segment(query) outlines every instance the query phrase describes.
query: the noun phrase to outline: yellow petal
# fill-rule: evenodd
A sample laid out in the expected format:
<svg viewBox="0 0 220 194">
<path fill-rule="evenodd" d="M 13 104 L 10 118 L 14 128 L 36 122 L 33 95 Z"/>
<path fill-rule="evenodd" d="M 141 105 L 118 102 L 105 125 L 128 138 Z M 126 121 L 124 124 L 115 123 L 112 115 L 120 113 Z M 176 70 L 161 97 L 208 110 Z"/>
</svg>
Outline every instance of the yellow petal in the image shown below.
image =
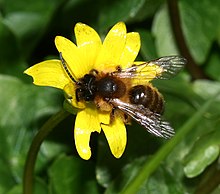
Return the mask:
<svg viewBox="0 0 220 194">
<path fill-rule="evenodd" d="M 96 108 L 94 107 L 87 107 L 84 109 L 79 111 L 77 114 L 75 123 L 74 134 L 76 148 L 81 158 L 88 160 L 91 156 L 91 150 L 89 144 L 91 133 L 95 131 L 100 132 L 101 129 L 99 121 L 98 113 Z"/>
<path fill-rule="evenodd" d="M 134 64 L 139 66 L 136 70 L 136 72 L 141 72 L 141 74 L 143 73 L 145 74 L 152 79 L 153 79 L 157 76 L 163 75 L 162 74 L 164 70 L 164 68 L 159 65 L 152 62 L 136 61 L 135 60 Z"/>
<path fill-rule="evenodd" d="M 85 107 L 85 103 L 81 102 L 78 102 L 76 99 L 76 87 L 74 83 L 70 83 L 66 85 L 63 90 L 64 90 L 65 94 L 65 97 L 70 104 L 74 107 L 81 109 L 84 109 Z"/>
<path fill-rule="evenodd" d="M 156 64 L 140 61 L 135 61 L 134 64 L 138 66 L 136 70 L 136 73 L 140 75 L 138 76 L 133 79 L 132 80 L 132 84 L 135 85 L 143 85 L 147 83 L 145 82 L 149 82 L 151 81 L 162 74 L 163 72 L 163 68 Z"/>
<path fill-rule="evenodd" d="M 103 130 L 110 147 L 110 149 L 112 153 L 116 158 L 120 158 L 124 151 L 126 146 L 127 141 L 127 137 L 126 128 L 123 122 L 120 118 L 115 118 L 112 124 L 108 125 L 106 125 L 102 124 L 101 126 Z"/>
<path fill-rule="evenodd" d="M 77 46 L 79 48 L 80 52 L 85 64 L 87 65 L 88 70 L 87 74 L 93 68 L 96 58 L 99 53 L 100 47 L 101 49 L 102 44 L 101 40 L 99 36 L 95 30 L 87 25 L 82 23 L 77 23 L 74 29 L 75 34 L 76 38 Z"/>
<path fill-rule="evenodd" d="M 114 26 L 112 28 L 107 35 L 104 41 L 98 57 L 95 63 L 94 69 L 104 71 L 109 71 L 109 69 L 114 69 L 115 71 L 115 67 L 119 65 L 119 61 L 125 46 L 126 38 L 126 27 L 124 23 L 123 22 L 119 22 Z"/>
<path fill-rule="evenodd" d="M 61 61 L 59 60 L 46 60 L 48 61 L 44 61 L 33 66 L 24 71 L 25 74 L 32 76 L 34 81 L 33 83 L 37 85 L 44 86 L 49 86 L 57 88 L 63 89 L 65 85 L 69 83 L 71 81 L 65 72 L 61 64 Z"/>
<path fill-rule="evenodd" d="M 129 33 L 127 33 L 126 42 L 125 47 L 120 59 L 119 64 L 121 65 L 122 69 L 125 68 L 130 67 L 133 63 L 138 54 L 138 53 L 140 49 L 141 44 L 140 37 L 139 33 L 133 32 Z"/>
<path fill-rule="evenodd" d="M 55 44 L 56 46 L 58 51 L 62 53 L 62 56 L 65 61 L 67 66 L 73 77 L 77 80 L 82 77 L 87 73 L 88 73 L 88 67 L 81 55 L 81 53 L 75 44 L 69 40 L 61 36 L 56 36 L 55 40 Z"/>
<path fill-rule="evenodd" d="M 100 123 L 105 124 L 109 124 L 110 122 L 110 113 L 108 112 L 99 111 L 99 119 Z"/>
</svg>

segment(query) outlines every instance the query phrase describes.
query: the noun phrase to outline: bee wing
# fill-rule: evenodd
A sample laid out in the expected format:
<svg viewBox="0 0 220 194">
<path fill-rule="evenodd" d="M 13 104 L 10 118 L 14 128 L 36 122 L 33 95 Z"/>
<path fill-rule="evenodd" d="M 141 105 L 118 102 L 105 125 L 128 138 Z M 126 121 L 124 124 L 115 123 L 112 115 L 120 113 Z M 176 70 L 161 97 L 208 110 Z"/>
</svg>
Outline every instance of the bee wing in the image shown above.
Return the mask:
<svg viewBox="0 0 220 194">
<path fill-rule="evenodd" d="M 186 59 L 180 56 L 166 56 L 154 60 L 135 65 L 132 66 L 128 68 L 113 72 L 112 74 L 121 78 L 128 78 L 146 80 L 151 80 L 155 78 L 160 79 L 169 79 L 176 75 L 179 71 L 183 68 L 187 61 Z"/>
<path fill-rule="evenodd" d="M 167 57 L 162 57 L 155 60 L 150 61 L 149 64 L 157 65 L 161 68 L 163 69 L 161 75 L 158 75 L 157 78 L 164 79 L 169 79 L 174 76 L 181 71 L 187 62 L 188 61 L 184 58 L 180 56 L 165 56 Z"/>
<path fill-rule="evenodd" d="M 165 138 L 166 139 L 171 138 L 174 134 L 175 133 L 173 128 L 171 127 L 169 123 L 161 119 L 161 115 L 153 112 L 141 105 L 138 105 L 126 103 L 116 98 L 109 101 L 116 107 L 131 117 L 141 125 L 150 133 L 156 136 Z"/>
</svg>

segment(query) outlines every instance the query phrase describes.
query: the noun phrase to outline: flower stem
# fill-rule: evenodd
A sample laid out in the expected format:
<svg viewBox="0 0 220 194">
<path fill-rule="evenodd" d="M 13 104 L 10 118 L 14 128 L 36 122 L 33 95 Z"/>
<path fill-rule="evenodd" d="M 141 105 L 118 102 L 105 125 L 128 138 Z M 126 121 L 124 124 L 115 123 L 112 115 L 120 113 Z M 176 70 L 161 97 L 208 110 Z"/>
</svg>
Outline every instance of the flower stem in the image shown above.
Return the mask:
<svg viewBox="0 0 220 194">
<path fill-rule="evenodd" d="M 183 56 L 187 59 L 188 63 L 186 65 L 187 70 L 188 70 L 191 75 L 193 80 L 198 79 L 205 79 L 209 78 L 210 79 L 205 73 L 199 66 L 196 62 L 191 54 L 188 46 L 186 42 L 186 40 L 184 36 L 183 31 L 181 24 L 181 20 L 180 16 L 179 7 L 178 5 L 179 1 L 177 0 L 167 0 L 169 14 L 170 18 L 171 26 L 173 30 L 174 36 L 180 52 L 182 56 Z"/>
<path fill-rule="evenodd" d="M 190 132 L 190 131 L 200 120 L 203 115 L 208 109 L 213 101 L 215 100 L 216 96 L 216 94 L 214 97 L 209 100 L 195 113 L 193 117 L 192 117 L 181 127 L 173 138 L 167 143 L 153 156 L 151 160 L 147 161 L 146 162 L 140 170 L 138 174 L 134 178 L 123 190 L 120 194 L 132 194 L 137 193 L 137 192 L 142 184 L 147 181 L 151 174 L 157 169 L 160 164 L 179 143 L 186 134 Z"/>
<path fill-rule="evenodd" d="M 56 126 L 70 114 L 64 110 L 61 110 L 50 118 L 44 124 L 40 129 L 34 138 L 30 147 L 28 153 L 26 160 L 23 178 L 23 194 L 33 194 L 33 187 L 34 173 L 34 169 L 38 152 L 42 143 L 45 139 L 50 133 L 54 128 Z"/>
<path fill-rule="evenodd" d="M 200 183 L 197 186 L 196 191 L 195 189 L 195 194 L 209 194 L 213 192 L 218 186 L 220 183 L 220 175 L 219 162 L 217 159 L 212 165 L 207 168 L 209 169 L 204 172 L 206 173 L 203 173 Z"/>
</svg>

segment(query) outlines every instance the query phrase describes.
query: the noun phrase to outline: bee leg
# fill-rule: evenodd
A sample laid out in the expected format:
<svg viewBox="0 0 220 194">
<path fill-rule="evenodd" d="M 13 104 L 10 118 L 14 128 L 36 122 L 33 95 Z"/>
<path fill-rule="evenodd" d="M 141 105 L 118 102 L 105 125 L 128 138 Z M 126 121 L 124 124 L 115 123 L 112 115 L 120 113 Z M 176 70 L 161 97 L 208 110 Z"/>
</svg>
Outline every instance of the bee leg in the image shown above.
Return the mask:
<svg viewBox="0 0 220 194">
<path fill-rule="evenodd" d="M 110 115 L 110 121 L 112 122 L 115 117 L 117 117 L 118 119 L 118 117 L 126 124 L 131 124 L 131 118 L 127 115 L 115 107 L 114 106 Z"/>
<path fill-rule="evenodd" d="M 124 115 L 124 123 L 129 124 L 131 124 L 131 120 L 129 116 L 125 114 Z"/>
<path fill-rule="evenodd" d="M 112 123 L 115 117 L 115 112 L 116 108 L 113 107 L 111 112 L 110 115 L 110 123 Z"/>
</svg>

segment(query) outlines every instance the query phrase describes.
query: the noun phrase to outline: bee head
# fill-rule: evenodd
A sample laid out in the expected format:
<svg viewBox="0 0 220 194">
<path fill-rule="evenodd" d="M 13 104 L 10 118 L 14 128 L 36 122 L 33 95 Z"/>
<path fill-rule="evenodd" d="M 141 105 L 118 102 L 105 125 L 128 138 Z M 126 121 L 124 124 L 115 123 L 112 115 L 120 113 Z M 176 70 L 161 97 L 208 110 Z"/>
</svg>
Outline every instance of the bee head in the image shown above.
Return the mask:
<svg viewBox="0 0 220 194">
<path fill-rule="evenodd" d="M 76 93 L 76 97 L 77 101 L 80 101 L 81 99 L 87 101 L 93 101 L 95 96 L 96 87 L 95 86 L 95 82 L 96 78 L 95 76 L 90 74 L 86 74 L 83 78 L 81 78 L 79 82 L 76 83 L 78 87 L 77 86 Z"/>
</svg>

